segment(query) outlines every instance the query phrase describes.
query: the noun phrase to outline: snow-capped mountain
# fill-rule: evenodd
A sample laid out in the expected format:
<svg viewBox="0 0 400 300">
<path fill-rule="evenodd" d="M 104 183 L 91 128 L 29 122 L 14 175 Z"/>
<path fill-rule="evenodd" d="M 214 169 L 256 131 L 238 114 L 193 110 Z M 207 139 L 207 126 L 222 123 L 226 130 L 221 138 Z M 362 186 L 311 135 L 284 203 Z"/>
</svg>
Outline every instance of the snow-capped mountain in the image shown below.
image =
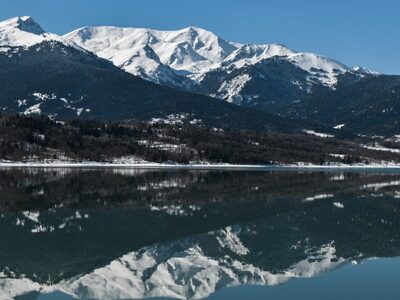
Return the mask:
<svg viewBox="0 0 400 300">
<path fill-rule="evenodd" d="M 175 31 L 161 31 L 145 29 L 106 27 L 84 27 L 62 37 L 47 32 L 30 17 L 16 17 L 0 23 L 0 59 L 2 67 L 0 71 L 0 109 L 7 112 L 40 113 L 57 117 L 95 117 L 105 119 L 118 119 L 133 118 L 150 119 L 184 114 L 204 121 L 206 125 L 221 127 L 232 126 L 241 128 L 273 131 L 279 128 L 287 128 L 288 121 L 269 114 L 319 123 L 332 128 L 338 124 L 346 124 L 358 133 L 367 134 L 392 135 L 399 133 L 398 114 L 400 110 L 398 104 L 399 76 L 381 75 L 361 67 L 351 68 L 334 60 L 316 54 L 297 52 L 279 44 L 261 45 L 245 45 L 225 40 L 210 32 L 196 27 Z M 189 92 L 183 93 L 155 85 L 151 82 Z M 302 130 L 309 127 L 301 123 L 291 127 Z M 257 110 L 243 110 L 236 105 L 249 107 Z M 199 95 L 209 96 L 226 101 L 219 101 Z M 226 106 L 224 102 L 236 104 L 235 106 Z M 116 109 L 108 109 L 111 102 Z"/>
<path fill-rule="evenodd" d="M 100 57 L 111 60 L 114 64 L 133 74 L 157 83 L 178 87 L 190 88 L 188 75 L 204 72 L 213 65 L 221 61 L 237 48 L 233 45 L 210 32 L 196 27 L 191 27 L 176 31 L 161 31 L 148 29 L 134 28 L 100 27 L 83 27 L 64 36 L 74 41 L 82 47 L 94 52 Z"/>
<path fill-rule="evenodd" d="M 101 57 L 110 60 L 117 66 L 133 74 L 157 83 L 175 87 L 179 87 L 191 92 L 195 92 L 212 96 L 237 104 L 243 104 L 243 99 L 247 99 L 246 105 L 255 106 L 251 102 L 267 102 L 271 100 L 250 88 L 254 79 L 268 84 L 271 79 L 252 74 L 250 68 L 273 58 L 278 58 L 289 63 L 294 67 L 304 71 L 301 80 L 290 78 L 290 74 L 286 74 L 292 88 L 298 90 L 302 93 L 310 93 L 315 86 L 322 86 L 334 89 L 338 81 L 339 76 L 346 73 L 359 73 L 359 72 L 336 61 L 316 54 L 296 52 L 282 45 L 275 44 L 265 45 L 248 45 L 227 41 L 209 31 L 195 27 L 191 27 L 176 31 L 161 31 L 146 29 L 105 27 L 83 27 L 64 36 L 84 48 L 95 53 Z M 209 84 L 209 78 L 214 76 L 218 72 L 218 83 Z M 268 67 L 262 70 L 268 73 Z"/>
<path fill-rule="evenodd" d="M 275 57 L 281 57 L 292 63 L 310 74 L 310 77 L 314 76 L 322 84 L 333 87 L 337 82 L 337 75 L 347 72 L 351 72 L 352 69 L 340 63 L 325 57 L 311 53 L 300 53 L 292 50 L 283 45 L 275 44 L 270 45 L 243 45 L 231 53 L 227 58 L 220 62 L 221 63 L 214 68 L 224 68 L 229 69 L 233 67 L 239 69 L 249 65 L 254 65 L 262 61 Z M 322 72 L 326 76 L 320 76 Z"/>
<path fill-rule="evenodd" d="M 34 21 L 31 17 L 27 16 L 17 17 L 1 22 L 0 23 L 0 50 L 4 52 L 7 48 L 14 47 L 22 47 L 26 48 L 45 42 L 59 42 L 72 47 L 83 50 L 70 40 L 62 37 L 55 34 L 49 33 L 44 31 L 41 26 Z"/>
<path fill-rule="evenodd" d="M 381 73 L 374 71 L 373 71 L 365 67 L 360 66 L 356 65 L 358 66 L 354 66 L 353 69 L 354 71 L 365 74 L 379 75 Z"/>
<path fill-rule="evenodd" d="M 315 122 L 331 127 L 341 124 L 347 124 L 347 128 L 353 128 L 357 134 L 370 134 L 389 135 L 398 134 L 400 129 L 397 116 L 400 111 L 398 100 L 399 80 L 397 76 L 382 75 L 362 67 L 350 67 L 337 61 L 314 53 L 298 52 L 280 44 L 246 45 L 225 40 L 209 31 L 195 27 L 191 27 L 176 31 L 160 31 L 148 29 L 105 27 L 84 27 L 64 36 L 82 47 L 112 62 L 117 66 L 133 74 L 162 85 L 178 88 L 188 92 L 205 95 L 238 105 L 248 107 L 285 117 Z"/>
<path fill-rule="evenodd" d="M 193 73 L 202 72 L 206 71 L 214 64 L 222 61 L 237 48 L 234 43 L 227 42 L 211 32 L 195 27 L 191 27 L 176 31 L 163 31 L 147 29 L 135 28 L 101 27 L 83 27 L 64 36 L 72 40 L 96 53 L 101 57 L 112 60 L 115 64 L 121 66 L 130 70 L 129 65 L 136 66 L 144 66 L 149 61 L 141 61 L 137 54 L 143 49 L 152 49 L 152 55 L 147 55 L 147 59 L 161 63 L 177 71 Z"/>
<path fill-rule="evenodd" d="M 8 113 L 39 114 L 50 116 L 55 119 L 66 118 L 96 118 L 106 120 L 138 119 L 142 120 L 163 119 L 173 116 L 181 116 L 187 122 L 195 120 L 203 125 L 220 128 L 233 127 L 267 131 L 285 131 L 289 128 L 297 133 L 311 126 L 302 122 L 296 122 L 262 112 L 229 104 L 207 96 L 190 94 L 167 87 L 158 85 L 128 73 L 108 61 L 81 47 L 67 38 L 46 32 L 30 17 L 18 17 L 0 23 L 0 110 Z M 163 64 L 161 60 L 148 60 L 157 56 L 150 46 L 143 48 L 139 46 L 135 50 L 143 61 L 149 61 L 154 64 L 148 65 L 143 74 L 155 67 L 154 74 L 161 74 L 169 79 L 173 78 L 177 84 L 184 84 L 186 79 L 190 84 L 189 79 L 179 74 L 175 69 Z M 216 47 L 229 45 L 211 37 L 208 33 L 204 33 L 204 37 L 201 41 L 193 37 L 192 46 L 200 53 L 207 52 L 200 47 Z M 179 44 L 181 40 L 186 40 L 194 29 L 189 29 L 169 38 L 172 44 Z M 218 59 L 218 55 L 225 55 L 222 48 L 203 60 Z M 183 69 L 190 56 L 182 62 L 176 60 L 171 66 Z M 127 49 L 131 49 L 128 44 Z"/>
</svg>

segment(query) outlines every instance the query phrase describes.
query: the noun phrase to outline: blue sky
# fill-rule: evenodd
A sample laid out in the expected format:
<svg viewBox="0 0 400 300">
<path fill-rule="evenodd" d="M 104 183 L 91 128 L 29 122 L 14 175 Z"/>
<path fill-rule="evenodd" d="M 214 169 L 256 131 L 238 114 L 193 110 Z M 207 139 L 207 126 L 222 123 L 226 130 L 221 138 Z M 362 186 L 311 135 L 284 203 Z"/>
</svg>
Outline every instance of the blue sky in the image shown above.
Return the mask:
<svg viewBox="0 0 400 300">
<path fill-rule="evenodd" d="M 1 0 L 0 9 L 0 20 L 16 16 L 30 15 L 46 30 L 60 34 L 65 33 L 82 26 L 108 25 L 119 26 L 144 27 L 159 29 L 178 29 L 194 25 L 213 31 L 225 39 L 246 43 L 280 43 L 299 51 L 315 52 L 341 61 L 351 66 L 358 64 L 383 73 L 400 74 L 400 1 L 396 0 L 317 0 L 203 0 L 44 0 Z"/>
</svg>

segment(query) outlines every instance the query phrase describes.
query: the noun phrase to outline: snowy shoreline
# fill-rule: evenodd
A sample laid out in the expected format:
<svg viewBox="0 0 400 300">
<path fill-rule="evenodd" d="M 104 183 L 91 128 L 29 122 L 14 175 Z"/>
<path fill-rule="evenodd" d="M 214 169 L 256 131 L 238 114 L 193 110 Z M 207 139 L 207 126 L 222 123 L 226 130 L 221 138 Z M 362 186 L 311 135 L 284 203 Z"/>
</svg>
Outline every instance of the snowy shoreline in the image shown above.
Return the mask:
<svg viewBox="0 0 400 300">
<path fill-rule="evenodd" d="M 187 170 L 250 170 L 273 171 L 368 171 L 372 172 L 383 171 L 387 172 L 392 171 L 400 172 L 400 165 L 392 164 L 357 165 L 326 165 L 296 164 L 256 165 L 246 165 L 224 164 L 173 164 L 153 163 L 149 162 L 143 163 L 112 163 L 90 162 L 0 162 L 0 169 L 9 168 L 47 168 L 51 169 L 64 168 L 89 169 L 149 169 L 180 170 L 178 169 Z"/>
</svg>

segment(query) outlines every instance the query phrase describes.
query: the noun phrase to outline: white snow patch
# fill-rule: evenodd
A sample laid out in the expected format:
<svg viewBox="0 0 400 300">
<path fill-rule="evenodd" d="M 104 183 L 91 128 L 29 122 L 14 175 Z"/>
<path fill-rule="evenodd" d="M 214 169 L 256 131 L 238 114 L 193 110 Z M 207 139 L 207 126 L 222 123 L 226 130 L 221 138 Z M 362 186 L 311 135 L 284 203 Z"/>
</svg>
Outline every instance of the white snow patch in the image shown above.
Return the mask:
<svg viewBox="0 0 400 300">
<path fill-rule="evenodd" d="M 364 184 L 362 188 L 365 189 L 372 189 L 376 191 L 377 191 L 383 188 L 387 187 L 396 186 L 400 186 L 400 181 L 389 181 L 391 182 L 375 183 L 365 185 Z"/>
<path fill-rule="evenodd" d="M 345 124 L 339 124 L 333 127 L 335 129 L 341 129 L 345 127 Z"/>
<path fill-rule="evenodd" d="M 334 202 L 333 205 L 338 208 L 343 209 L 344 207 L 344 205 L 342 203 L 338 202 Z"/>
<path fill-rule="evenodd" d="M 384 147 L 378 144 L 374 145 L 376 146 L 363 145 L 364 148 L 366 149 L 378 151 L 381 151 L 395 153 L 400 153 L 400 149 L 390 148 Z"/>
<path fill-rule="evenodd" d="M 248 74 L 244 74 L 236 77 L 231 80 L 232 81 L 227 82 L 223 82 L 215 96 L 220 97 L 222 97 L 218 95 L 223 95 L 222 98 L 227 101 L 233 103 L 240 104 L 243 99 L 240 93 L 245 86 L 246 84 L 251 78 Z"/>
<path fill-rule="evenodd" d="M 335 196 L 332 194 L 320 194 L 318 195 L 317 195 L 310 197 L 305 198 L 304 201 L 308 201 L 306 202 L 317 200 L 329 198 L 331 198 Z"/>
<path fill-rule="evenodd" d="M 338 158 L 343 159 L 347 156 L 343 154 L 338 154 L 332 153 L 328 155 L 330 155 L 330 156 Z"/>
<path fill-rule="evenodd" d="M 341 181 L 345 180 L 345 175 L 342 173 L 331 177 L 330 178 L 331 181 Z"/>
<path fill-rule="evenodd" d="M 302 131 L 308 134 L 323 138 L 332 138 L 335 136 L 330 134 L 324 133 L 316 132 L 312 130 L 304 130 Z"/>
<path fill-rule="evenodd" d="M 41 107 L 40 109 L 41 103 L 37 103 L 39 104 L 36 104 L 26 109 L 23 113 L 23 114 L 27 116 L 30 115 L 35 114 L 40 115 L 41 113 Z"/>
<path fill-rule="evenodd" d="M 244 256 L 250 253 L 250 250 L 244 246 L 239 237 L 238 238 L 238 233 L 240 233 L 240 231 L 235 233 L 232 227 L 227 227 L 226 229 L 221 231 L 222 236 L 217 236 L 217 240 L 219 244 L 222 248 L 227 248 L 238 255 Z"/>
<path fill-rule="evenodd" d="M 35 223 L 39 223 L 40 212 L 39 214 L 39 212 L 35 212 L 25 211 L 21 213 L 23 214 L 23 216 Z"/>
</svg>

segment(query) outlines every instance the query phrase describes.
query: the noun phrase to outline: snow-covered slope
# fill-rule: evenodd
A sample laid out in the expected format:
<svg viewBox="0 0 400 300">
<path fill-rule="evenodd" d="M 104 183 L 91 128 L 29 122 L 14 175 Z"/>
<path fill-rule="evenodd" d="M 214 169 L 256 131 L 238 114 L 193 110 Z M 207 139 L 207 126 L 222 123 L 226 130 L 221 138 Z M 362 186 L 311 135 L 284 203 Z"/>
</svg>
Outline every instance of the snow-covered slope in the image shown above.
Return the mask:
<svg viewBox="0 0 400 300">
<path fill-rule="evenodd" d="M 32 18 L 27 16 L 22 17 L 17 17 L 1 22 L 0 23 L 0 50 L 6 51 L 4 50 L 10 47 L 30 47 L 34 45 L 39 44 L 46 41 L 55 41 L 60 42 L 68 46 L 81 49 L 73 42 L 68 39 L 59 36 L 51 33 L 46 32 L 42 29 L 40 25 L 35 22 Z"/>
<path fill-rule="evenodd" d="M 2 100 L 1 110 L 8 111 L 31 113 L 46 112 L 43 105 L 32 99 L 32 104 L 26 102 L 36 93 L 50 95 L 54 94 L 54 82 L 43 88 L 44 83 L 40 83 L 40 88 L 31 86 L 33 81 L 38 79 L 52 67 L 62 64 L 61 58 L 71 58 L 71 50 L 80 50 L 73 54 L 76 60 L 87 58 L 92 63 L 107 64 L 117 70 L 114 66 L 99 57 L 106 59 L 125 71 L 155 83 L 180 89 L 190 93 L 206 95 L 239 105 L 255 108 L 271 114 L 297 119 L 314 120 L 324 109 L 314 109 L 320 104 L 326 107 L 329 103 L 319 100 L 326 99 L 331 93 L 348 87 L 351 95 L 339 95 L 330 103 L 335 103 L 346 98 L 353 99 L 356 88 L 349 88 L 359 81 L 380 80 L 383 85 L 386 78 L 380 79 L 376 73 L 360 67 L 350 68 L 341 63 L 323 56 L 311 53 L 297 52 L 281 44 L 245 45 L 225 40 L 211 32 L 197 27 L 190 27 L 175 31 L 163 31 L 139 28 L 97 27 L 85 27 L 74 31 L 62 37 L 45 31 L 31 17 L 16 17 L 0 23 L 0 53 L 5 61 L 15 60 L 6 71 L 5 63 L 2 64 L 4 78 L 9 78 L 8 69 L 14 73 L 16 63 L 20 64 L 23 74 L 28 65 L 37 64 L 37 59 L 43 60 L 52 53 L 53 63 L 35 69 L 36 75 L 29 79 L 29 91 L 22 93 L 21 88 L 16 86 L 19 80 L 13 80 L 10 84 L 2 81 L 13 93 L 6 93 L 10 99 Z M 375 84 L 366 84 L 362 86 L 372 86 L 371 93 L 363 93 L 364 97 L 373 97 L 372 103 L 381 103 L 375 111 L 384 113 L 394 111 L 390 127 L 396 127 L 396 112 L 391 104 L 380 102 L 385 98 L 378 94 L 387 89 L 373 88 Z M 74 107 L 73 115 L 81 117 L 94 109 L 87 107 Z M 130 96 L 135 89 L 129 94 L 114 85 L 113 97 L 120 93 L 123 97 Z M 347 110 L 359 112 L 371 108 L 371 104 L 362 102 L 360 108 Z M 348 120 L 339 120 L 334 119 L 328 126 L 345 123 L 350 124 Z M 189 95 L 188 109 L 192 110 L 195 96 Z M 154 89 L 148 89 L 148 95 L 160 99 Z M 81 88 L 86 81 L 78 81 L 75 89 Z M 76 94 L 62 87 L 64 94 Z M 64 68 L 60 66 L 53 75 L 57 74 Z M 344 108 L 333 104 L 335 108 L 344 111 Z M 201 103 L 203 111 L 207 108 L 207 104 Z M 390 98 L 394 98 L 397 93 L 391 92 Z M 66 109 L 70 111 L 70 104 L 65 103 Z M 91 76 L 91 80 L 97 82 L 96 76 Z M 327 117 L 320 118 L 325 125 Z M 33 59 L 37 50 L 41 54 Z M 81 73 L 82 69 L 77 68 L 77 73 Z M 20 57 L 23 50 L 25 58 Z M 325 110 L 329 112 L 331 118 L 331 110 Z M 346 100 L 344 104 L 351 102 Z"/>
<path fill-rule="evenodd" d="M 96 118 L 106 120 L 138 119 L 142 120 L 165 119 L 172 115 L 187 116 L 187 122 L 200 119 L 204 126 L 217 127 L 230 127 L 272 131 L 279 128 L 286 132 L 289 127 L 298 132 L 310 126 L 268 114 L 231 105 L 202 95 L 195 95 L 160 86 L 132 75 L 115 66 L 111 62 L 101 58 L 89 51 L 85 50 L 66 38 L 45 32 L 41 27 L 28 17 L 10 19 L 1 23 L 0 52 L 0 110 L 9 113 L 38 114 L 50 116 L 55 119 L 68 118 Z M 152 63 L 143 69 L 143 75 L 154 73 L 160 81 L 174 86 L 174 82 L 182 88 L 186 88 L 186 81 L 191 86 L 191 81 L 177 71 L 162 63 L 161 59 L 149 45 L 143 48 L 138 46 L 135 50 L 140 60 Z M 225 44 L 217 38 L 213 40 L 207 32 L 200 38 L 193 38 L 192 45 L 199 53 L 203 52 L 202 47 L 218 47 Z M 177 44 L 191 32 L 195 32 L 193 28 L 171 36 L 167 38 Z M 222 48 L 213 54 L 215 58 L 223 52 Z M 214 59 L 210 56 L 201 60 Z M 179 62 L 174 63 L 175 68 Z"/>
<path fill-rule="evenodd" d="M 228 67 L 232 65 L 238 68 L 242 67 L 249 64 L 253 65 L 264 59 L 270 58 L 274 56 L 287 56 L 295 54 L 296 52 L 282 45 L 276 44 L 269 45 L 243 45 L 233 52 L 225 59 L 221 62 L 220 67 Z"/>
<path fill-rule="evenodd" d="M 322 83 L 332 86 L 336 83 L 336 74 L 353 71 L 349 67 L 330 59 L 311 53 L 299 53 L 279 44 L 261 45 L 244 45 L 227 41 L 208 31 L 197 27 L 191 27 L 176 31 L 162 31 L 139 28 L 95 27 L 83 27 L 64 36 L 72 40 L 84 48 L 96 53 L 101 57 L 113 61 L 115 65 L 119 66 L 131 73 L 142 76 L 142 71 L 146 74 L 151 74 L 163 64 L 166 71 L 174 70 L 181 74 L 191 75 L 191 78 L 196 78 L 212 69 L 221 68 L 241 68 L 247 65 L 253 65 L 263 60 L 276 56 L 286 57 L 289 61 L 314 75 L 323 72 L 327 74 L 327 78 L 320 79 Z M 155 80 L 155 76 L 148 76 Z"/>
<path fill-rule="evenodd" d="M 176 85 L 185 80 L 184 75 L 206 71 L 213 65 L 219 62 L 237 48 L 233 45 L 210 32 L 196 27 L 191 27 L 176 31 L 162 31 L 138 28 L 94 27 L 84 27 L 68 34 L 64 37 L 72 40 L 84 48 L 94 52 L 100 57 L 111 60 L 114 64 L 133 74 L 155 82 Z"/>
<path fill-rule="evenodd" d="M 294 67 L 304 71 L 300 79 L 296 76 L 292 77 L 290 70 L 282 69 L 282 73 L 286 73 L 286 80 L 291 82 L 291 88 L 305 93 L 311 93 L 314 86 L 322 86 L 331 89 L 335 89 L 339 76 L 346 73 L 355 74 L 361 73 L 332 59 L 311 53 L 297 52 L 279 44 L 255 45 L 245 45 L 225 40 L 211 32 L 197 27 L 191 27 L 175 31 L 162 31 L 138 28 L 96 27 L 83 27 L 64 36 L 84 48 L 95 53 L 101 57 L 110 60 L 117 66 L 133 74 L 154 82 L 175 87 L 179 87 L 187 91 L 205 94 L 238 104 L 242 104 L 245 99 L 249 105 L 257 98 L 257 102 L 267 102 L 271 100 L 258 91 L 249 90 L 248 87 L 265 83 L 265 89 L 271 81 L 270 77 L 257 76 L 251 67 L 263 68 L 268 73 L 271 68 L 260 64 L 275 58 L 279 58 Z M 297 92 L 293 92 L 296 96 L 289 99 L 291 101 L 298 100 Z"/>
<path fill-rule="evenodd" d="M 310 73 L 316 80 L 320 82 L 324 85 L 331 87 L 335 86 L 337 82 L 337 76 L 344 73 L 353 71 L 352 69 L 334 60 L 318 55 L 311 53 L 298 53 L 288 56 L 288 60 L 292 62 L 299 67 L 304 70 Z"/>
<path fill-rule="evenodd" d="M 212 70 L 223 68 L 230 70 L 234 68 L 240 69 L 248 65 L 253 65 L 263 60 L 276 56 L 282 57 L 310 73 L 311 76 L 318 77 L 323 85 L 335 86 L 337 75 L 346 72 L 364 72 L 364 70 L 349 68 L 333 60 L 310 53 L 298 53 L 284 46 L 275 44 L 267 45 L 243 45 L 225 40 L 211 32 L 197 27 L 190 27 L 176 31 L 163 31 L 139 28 L 97 27 L 85 27 L 74 31 L 62 37 L 45 31 L 31 17 L 25 16 L 10 19 L 0 23 L 0 47 L 29 47 L 47 41 L 56 41 L 76 48 L 81 47 L 95 53 L 100 57 L 110 60 L 116 65 L 131 73 L 157 83 L 166 83 L 174 86 L 179 85 L 190 90 L 189 80 L 199 81 L 207 73 Z"/>
<path fill-rule="evenodd" d="M 254 65 L 263 60 L 276 56 L 283 57 L 297 66 L 313 75 L 318 74 L 318 72 L 325 72 L 330 80 L 321 79 L 321 82 L 332 86 L 336 83 L 335 76 L 339 73 L 349 72 L 352 71 L 350 68 L 340 63 L 325 57 L 311 53 L 300 53 L 292 50 L 283 45 L 275 44 L 271 44 L 269 45 L 244 45 L 236 50 L 220 63 L 219 67 L 230 67 L 241 68 L 247 65 Z"/>
<path fill-rule="evenodd" d="M 356 72 L 358 72 L 362 74 L 376 75 L 380 75 L 380 73 L 375 71 L 373 71 L 367 68 L 360 66 L 356 65 L 358 66 L 354 66 L 353 69 Z"/>
<path fill-rule="evenodd" d="M 96 27 L 86 27 L 78 29 L 62 37 L 45 31 L 32 18 L 26 16 L 9 19 L 0 23 L 0 51 L 5 52 L 14 47 L 28 48 L 44 42 L 55 41 L 80 50 L 84 49 L 93 52 L 102 58 L 109 60 L 122 69 L 152 82 L 218 98 L 241 105 L 252 106 L 276 113 L 275 109 L 269 109 L 272 103 L 290 103 L 294 101 L 301 101 L 304 95 L 312 93 L 317 86 L 334 90 L 341 75 L 348 74 L 353 77 L 372 76 L 376 73 L 360 68 L 350 68 L 334 60 L 316 54 L 297 52 L 279 44 L 255 45 L 245 45 L 225 40 L 211 32 L 197 27 L 190 27 L 175 31 L 164 31 L 140 28 Z"/>
</svg>

